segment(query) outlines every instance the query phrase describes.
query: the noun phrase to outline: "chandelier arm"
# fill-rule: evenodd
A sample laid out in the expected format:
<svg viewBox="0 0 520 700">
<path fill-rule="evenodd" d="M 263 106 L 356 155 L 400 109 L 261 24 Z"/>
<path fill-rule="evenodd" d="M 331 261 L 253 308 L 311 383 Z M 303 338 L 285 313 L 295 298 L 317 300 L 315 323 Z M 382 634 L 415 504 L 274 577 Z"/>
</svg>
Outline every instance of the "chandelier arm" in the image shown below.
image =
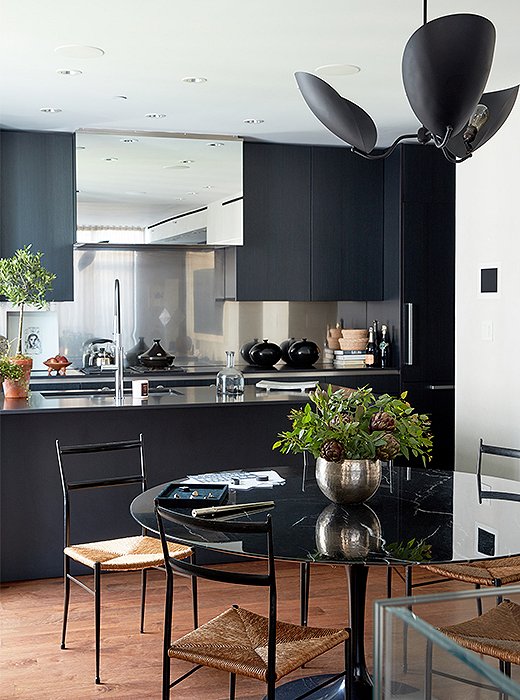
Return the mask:
<svg viewBox="0 0 520 700">
<path fill-rule="evenodd" d="M 374 155 L 369 154 L 362 151 L 354 147 L 351 147 L 351 151 L 356 154 L 367 159 L 372 160 L 376 160 L 385 158 L 389 156 L 394 151 L 397 146 L 402 140 L 414 138 L 415 139 L 417 138 L 417 134 L 404 134 L 406 135 L 399 136 L 391 145 L 387 150 L 380 154 Z"/>
<path fill-rule="evenodd" d="M 457 164 L 463 162 L 469 158 L 471 158 L 473 154 L 470 151 L 466 156 L 459 158 L 454 154 L 445 146 L 441 148 L 443 154 L 448 161 L 452 163 Z"/>
<path fill-rule="evenodd" d="M 439 137 L 434 134 L 432 134 L 434 142 L 437 148 L 443 149 L 447 144 L 453 133 L 453 129 L 450 125 L 446 128 L 446 132 L 444 138 L 440 141 Z"/>
</svg>

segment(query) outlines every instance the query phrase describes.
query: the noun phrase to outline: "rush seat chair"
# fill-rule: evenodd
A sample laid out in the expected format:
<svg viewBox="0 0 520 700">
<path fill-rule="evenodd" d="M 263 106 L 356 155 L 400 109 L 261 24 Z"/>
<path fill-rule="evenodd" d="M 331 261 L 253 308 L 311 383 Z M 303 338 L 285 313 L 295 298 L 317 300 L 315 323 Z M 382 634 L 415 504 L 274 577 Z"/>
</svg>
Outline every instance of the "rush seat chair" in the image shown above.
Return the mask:
<svg viewBox="0 0 520 700">
<path fill-rule="evenodd" d="M 114 511 L 106 512 L 101 516 L 90 500 L 87 505 L 79 502 L 79 492 L 94 491 L 98 494 L 109 490 L 130 487 L 141 492 L 147 488 L 146 479 L 143 437 L 141 433 L 139 439 L 115 442 L 64 446 L 56 439 L 56 449 L 63 493 L 64 563 L 64 605 L 61 648 L 65 649 L 71 581 L 94 596 L 95 620 L 95 683 L 100 684 L 101 572 L 141 571 L 141 601 L 140 632 L 144 632 L 144 622 L 147 574 L 150 569 L 157 568 L 164 570 L 164 559 L 162 546 L 159 538 L 147 536 L 144 530 L 138 535 L 99 541 L 72 544 L 71 539 L 71 510 L 74 511 L 73 525 L 80 522 L 84 525 L 90 524 L 93 518 L 105 518 L 110 525 L 115 515 Z M 71 574 L 71 561 L 78 562 L 93 571 L 93 588 Z M 169 556 L 176 558 L 191 558 L 192 550 L 186 546 L 170 543 L 168 547 Z M 197 599 L 196 580 L 192 579 L 194 625 L 197 626 Z M 122 452 L 118 462 L 111 455 L 117 452 Z"/>
<path fill-rule="evenodd" d="M 156 513 L 165 558 L 167 578 L 163 649 L 163 671 L 162 700 L 170 699 L 170 689 L 204 665 L 230 673 L 229 698 L 234 700 L 237 674 L 266 682 L 268 700 L 275 699 L 275 682 L 318 656 L 340 644 L 344 644 L 344 658 L 345 670 L 330 677 L 313 690 L 318 691 L 338 678 L 345 677 L 345 698 L 350 698 L 350 637 L 348 629 L 313 628 L 277 621 L 276 583 L 271 520 L 269 516 L 265 522 L 226 522 L 193 517 L 168 510 L 156 505 Z M 254 586 L 269 590 L 269 613 L 266 617 L 234 605 L 193 631 L 172 642 L 171 637 L 171 624 L 173 604 L 174 573 L 186 576 L 194 576 L 222 583 Z M 199 565 L 169 557 L 166 530 L 173 525 L 186 525 L 191 531 L 266 536 L 267 573 L 237 572 Z M 193 663 L 194 667 L 170 683 L 170 661 L 172 657 Z M 313 697 L 313 693 L 307 692 L 297 697 Z"/>
</svg>

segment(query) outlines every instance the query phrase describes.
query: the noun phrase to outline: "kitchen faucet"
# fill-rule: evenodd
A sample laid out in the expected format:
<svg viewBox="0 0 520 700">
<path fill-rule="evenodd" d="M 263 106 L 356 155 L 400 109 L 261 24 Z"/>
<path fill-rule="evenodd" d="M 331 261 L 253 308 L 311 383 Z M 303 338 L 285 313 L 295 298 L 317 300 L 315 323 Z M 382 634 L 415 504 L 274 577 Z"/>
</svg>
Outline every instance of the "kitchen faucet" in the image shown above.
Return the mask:
<svg viewBox="0 0 520 700">
<path fill-rule="evenodd" d="M 115 358 L 115 399 L 117 403 L 122 403 L 124 395 L 123 368 L 124 353 L 121 338 L 120 298 L 120 291 L 119 280 L 115 279 L 114 316 L 114 332 Z"/>
</svg>

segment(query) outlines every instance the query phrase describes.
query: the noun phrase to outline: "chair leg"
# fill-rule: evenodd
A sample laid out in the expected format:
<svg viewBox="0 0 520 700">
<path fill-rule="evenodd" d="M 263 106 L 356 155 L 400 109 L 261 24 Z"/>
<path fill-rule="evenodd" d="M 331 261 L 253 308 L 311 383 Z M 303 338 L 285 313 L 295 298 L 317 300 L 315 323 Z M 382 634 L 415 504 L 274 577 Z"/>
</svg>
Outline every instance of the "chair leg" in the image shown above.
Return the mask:
<svg viewBox="0 0 520 700">
<path fill-rule="evenodd" d="M 308 620 L 309 592 L 310 588 L 310 566 L 309 562 L 302 562 L 300 565 L 300 626 L 307 626 Z"/>
<path fill-rule="evenodd" d="M 269 679 L 267 683 L 267 700 L 275 700 L 275 683 L 274 679 Z"/>
<path fill-rule="evenodd" d="M 168 653 L 171 643 L 171 630 L 173 607 L 173 577 L 167 573 L 165 600 L 165 606 L 163 628 L 163 658 L 162 681 L 162 700 L 169 700 L 170 694 L 170 658 Z"/>
<path fill-rule="evenodd" d="M 96 562 L 94 569 L 94 588 L 95 610 L 95 683 L 100 685 L 100 633 L 101 611 L 101 607 L 100 564 Z"/>
<path fill-rule="evenodd" d="M 387 566 L 387 587 L 386 594 L 387 598 L 391 598 L 392 596 L 392 578 L 393 570 L 391 566 Z"/>
<path fill-rule="evenodd" d="M 64 599 L 63 618 L 62 627 L 61 650 L 66 648 L 65 644 L 68 616 L 69 605 L 70 595 L 70 581 L 69 577 L 70 569 L 70 561 L 68 557 L 64 554 Z"/>
<path fill-rule="evenodd" d="M 425 668 L 424 691 L 424 700 L 431 700 L 432 694 L 432 662 L 433 646 L 431 640 L 428 639 L 426 643 L 426 659 Z"/>
<path fill-rule="evenodd" d="M 481 616 L 483 611 L 482 608 L 482 600 L 480 597 L 476 598 L 477 612 L 477 616 Z M 476 590 L 480 590 L 480 584 L 475 584 L 475 586 Z"/>
<path fill-rule="evenodd" d="M 235 700 L 236 680 L 236 674 L 232 673 L 230 673 L 229 694 L 229 700 Z"/>
<path fill-rule="evenodd" d="M 350 634 L 347 640 L 345 640 L 344 649 L 345 674 L 345 678 L 344 693 L 345 700 L 351 700 L 352 696 L 352 651 L 351 637 Z"/>
<path fill-rule="evenodd" d="M 143 569 L 141 572 L 141 599 L 140 622 L 140 633 L 144 633 L 145 609 L 146 596 L 147 576 L 148 569 Z"/>
<path fill-rule="evenodd" d="M 405 594 L 408 598 L 412 593 L 412 566 L 405 566 Z M 403 630 L 403 672 L 407 673 L 408 669 L 407 658 L 407 648 L 408 626 L 406 623 Z M 407 609 L 411 609 L 410 607 Z"/>
<path fill-rule="evenodd" d="M 192 599 L 193 615 L 193 625 L 194 629 L 198 628 L 199 624 L 198 615 L 198 585 L 196 576 L 192 576 L 191 579 Z M 195 553 L 194 551 L 190 558 L 191 563 L 196 564 Z"/>
</svg>

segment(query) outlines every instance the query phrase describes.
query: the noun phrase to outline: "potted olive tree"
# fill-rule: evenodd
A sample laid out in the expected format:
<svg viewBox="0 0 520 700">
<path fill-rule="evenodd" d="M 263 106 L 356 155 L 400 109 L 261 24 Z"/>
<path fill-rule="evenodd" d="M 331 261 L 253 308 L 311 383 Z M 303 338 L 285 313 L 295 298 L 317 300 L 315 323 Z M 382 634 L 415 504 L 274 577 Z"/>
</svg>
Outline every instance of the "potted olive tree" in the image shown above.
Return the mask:
<svg viewBox="0 0 520 700">
<path fill-rule="evenodd" d="M 6 390 L 15 393 L 16 397 L 27 396 L 32 365 L 32 359 L 22 353 L 23 320 L 25 307 L 29 305 L 41 309 L 47 305 L 45 296 L 52 288 L 52 283 L 56 276 L 45 268 L 41 263 L 42 252 L 32 253 L 30 244 L 18 250 L 9 258 L 0 258 L 0 294 L 4 296 L 8 302 L 19 308 L 19 316 L 18 333 L 16 341 L 16 351 L 12 357 L 5 358 L 2 366 L 7 374 L 1 374 L 12 381 L 8 387 L 4 386 L 4 392 L 7 398 Z M 8 376 L 16 370 L 11 370 L 10 365 L 19 365 L 24 369 L 22 377 Z M 15 395 L 10 393 L 10 398 Z"/>
</svg>

